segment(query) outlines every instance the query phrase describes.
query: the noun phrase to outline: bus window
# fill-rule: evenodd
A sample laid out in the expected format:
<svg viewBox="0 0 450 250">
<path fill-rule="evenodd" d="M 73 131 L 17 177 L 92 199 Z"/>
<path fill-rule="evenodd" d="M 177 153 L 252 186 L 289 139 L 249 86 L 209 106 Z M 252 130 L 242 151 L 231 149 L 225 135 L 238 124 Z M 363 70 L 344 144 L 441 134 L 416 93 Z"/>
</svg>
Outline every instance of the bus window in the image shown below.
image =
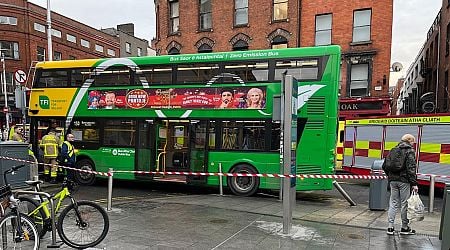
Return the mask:
<svg viewBox="0 0 450 250">
<path fill-rule="evenodd" d="M 219 73 L 219 68 L 218 64 L 188 64 L 184 65 L 178 65 L 177 72 L 177 83 L 206 83 Z"/>
<path fill-rule="evenodd" d="M 268 81 L 268 62 L 243 62 L 241 63 L 227 63 L 224 67 L 224 72 L 233 74 L 238 76 L 245 82 L 255 82 Z M 235 79 L 230 76 L 229 78 L 223 78 L 222 81 L 225 82 L 231 82 L 229 81 L 235 82 Z"/>
<path fill-rule="evenodd" d="M 71 72 L 71 77 L 70 86 L 79 87 L 88 79 L 89 79 L 91 74 L 91 70 L 89 68 L 85 68 L 83 69 L 73 69 Z"/>
<path fill-rule="evenodd" d="M 224 122 L 223 126 L 222 149 L 229 149 L 252 150 L 265 150 L 265 123 L 260 121 L 231 121 L 229 122 Z"/>
<path fill-rule="evenodd" d="M 133 120 L 109 120 L 105 122 L 104 131 L 104 136 L 103 138 L 105 146 L 112 146 L 127 147 L 134 146 L 135 142 L 136 122 Z"/>
<path fill-rule="evenodd" d="M 284 72 L 287 71 L 287 74 L 294 76 L 297 80 L 319 80 L 319 59 L 315 59 L 295 60 L 284 61 L 286 60 L 281 61 L 277 61 L 275 67 L 275 80 L 281 80 Z"/>
<path fill-rule="evenodd" d="M 134 71 L 127 67 L 111 67 L 104 71 L 97 71 L 95 77 L 94 75 L 94 79 L 93 86 L 112 86 L 125 85 L 127 86 L 136 84 L 135 83 L 133 79 L 134 79 Z"/>
<path fill-rule="evenodd" d="M 35 85 L 35 87 L 41 88 L 48 87 L 66 87 L 68 83 L 68 71 L 66 70 L 38 70 Z"/>
<path fill-rule="evenodd" d="M 95 121 L 89 121 L 77 120 L 73 122 L 73 126 L 72 127 L 71 132 L 75 137 L 75 141 L 80 141 L 84 143 L 99 143 L 99 130 L 97 127 L 97 122 Z"/>
<path fill-rule="evenodd" d="M 140 78 L 144 77 L 148 83 L 153 84 L 172 84 L 172 67 L 170 66 L 153 66 L 149 67 L 142 67 L 139 71 L 138 69 L 136 73 Z"/>
</svg>

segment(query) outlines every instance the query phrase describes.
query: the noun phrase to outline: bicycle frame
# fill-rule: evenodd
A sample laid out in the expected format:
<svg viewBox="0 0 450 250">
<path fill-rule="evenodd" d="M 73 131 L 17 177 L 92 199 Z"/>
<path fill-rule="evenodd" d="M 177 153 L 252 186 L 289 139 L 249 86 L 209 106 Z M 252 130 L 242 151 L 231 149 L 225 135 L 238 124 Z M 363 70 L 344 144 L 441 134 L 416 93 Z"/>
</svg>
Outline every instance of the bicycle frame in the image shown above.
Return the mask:
<svg viewBox="0 0 450 250">
<path fill-rule="evenodd" d="M 57 200 L 57 202 L 55 205 L 55 214 L 57 214 L 57 213 L 61 207 L 63 201 L 68 197 L 70 197 L 72 203 L 74 203 L 74 201 L 67 187 L 64 187 L 64 188 L 52 197 L 50 198 L 55 201 Z M 48 206 L 50 202 L 48 199 L 44 201 L 41 197 L 41 202 L 39 206 L 36 209 L 29 213 L 29 215 L 32 214 L 38 214 L 40 209 L 44 210 L 45 215 L 45 219 L 44 217 L 43 220 L 47 220 L 47 219 L 51 218 L 51 212 Z"/>
</svg>

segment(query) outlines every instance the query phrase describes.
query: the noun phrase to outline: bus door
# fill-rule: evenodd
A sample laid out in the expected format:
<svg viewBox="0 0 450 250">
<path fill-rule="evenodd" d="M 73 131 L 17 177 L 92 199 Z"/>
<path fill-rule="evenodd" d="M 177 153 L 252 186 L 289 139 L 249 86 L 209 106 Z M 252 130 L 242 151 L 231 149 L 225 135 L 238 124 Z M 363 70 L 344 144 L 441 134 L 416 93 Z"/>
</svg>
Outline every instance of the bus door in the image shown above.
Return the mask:
<svg viewBox="0 0 450 250">
<path fill-rule="evenodd" d="M 206 139 L 210 137 L 209 132 L 210 132 L 209 123 L 208 121 L 191 121 L 189 128 L 190 150 L 190 171 L 195 172 L 206 172 L 208 147 L 209 140 Z M 196 181 L 204 182 L 207 178 L 204 176 L 189 176 L 189 182 Z"/>
<path fill-rule="evenodd" d="M 185 171 L 189 170 L 189 122 L 163 120 L 158 126 L 157 147 L 157 155 L 156 166 L 158 171 Z"/>
<path fill-rule="evenodd" d="M 135 166 L 135 171 L 150 171 L 154 168 L 151 167 L 154 166 L 156 161 L 155 138 L 155 126 L 152 120 L 146 120 L 144 121 L 138 121 L 137 126 L 138 130 L 136 134 L 136 143 Z M 140 178 L 146 176 L 148 177 L 150 175 L 136 175 Z"/>
</svg>

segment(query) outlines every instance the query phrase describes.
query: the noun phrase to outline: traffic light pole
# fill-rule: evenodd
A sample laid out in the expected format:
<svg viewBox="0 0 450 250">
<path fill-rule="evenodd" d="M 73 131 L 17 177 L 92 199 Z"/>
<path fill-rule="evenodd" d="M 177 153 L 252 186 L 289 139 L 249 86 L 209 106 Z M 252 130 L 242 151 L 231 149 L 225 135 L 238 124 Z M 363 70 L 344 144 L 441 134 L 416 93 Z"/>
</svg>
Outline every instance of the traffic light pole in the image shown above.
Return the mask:
<svg viewBox="0 0 450 250">
<path fill-rule="evenodd" d="M 1 51 L 0 50 L 2 66 L 3 70 L 2 71 L 2 83 L 4 95 L 5 105 L 4 109 L 6 125 L 6 134 L 10 133 L 9 132 L 9 123 L 10 125 L 9 116 L 9 112 L 7 94 L 7 90 L 6 75 L 5 60 L 4 53 Z M 4 139 L 7 140 L 7 139 L 8 138 Z"/>
</svg>

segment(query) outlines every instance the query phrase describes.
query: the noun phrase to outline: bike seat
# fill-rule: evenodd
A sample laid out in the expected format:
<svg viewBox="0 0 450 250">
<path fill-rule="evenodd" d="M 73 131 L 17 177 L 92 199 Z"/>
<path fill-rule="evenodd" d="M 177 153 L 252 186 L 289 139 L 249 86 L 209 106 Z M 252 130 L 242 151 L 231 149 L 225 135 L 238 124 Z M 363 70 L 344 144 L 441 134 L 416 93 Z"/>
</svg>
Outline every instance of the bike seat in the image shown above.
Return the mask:
<svg viewBox="0 0 450 250">
<path fill-rule="evenodd" d="M 40 184 L 45 183 L 41 180 L 29 180 L 24 182 L 27 183 L 25 184 L 32 186 L 36 186 Z"/>
</svg>

